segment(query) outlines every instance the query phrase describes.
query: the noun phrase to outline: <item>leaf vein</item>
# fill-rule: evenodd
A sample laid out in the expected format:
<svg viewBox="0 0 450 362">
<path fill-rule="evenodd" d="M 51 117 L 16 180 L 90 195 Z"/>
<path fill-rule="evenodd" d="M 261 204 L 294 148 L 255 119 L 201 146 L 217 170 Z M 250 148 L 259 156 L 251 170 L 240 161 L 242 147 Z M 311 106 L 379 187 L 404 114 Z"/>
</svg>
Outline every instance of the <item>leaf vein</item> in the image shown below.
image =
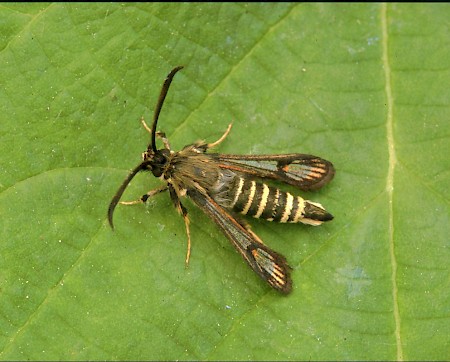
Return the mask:
<svg viewBox="0 0 450 362">
<path fill-rule="evenodd" d="M 395 327 L 395 334 L 397 353 L 396 359 L 402 362 L 403 356 L 401 333 L 401 323 L 398 300 L 397 272 L 398 266 L 395 253 L 394 235 L 393 206 L 394 184 L 394 175 L 396 164 L 396 157 L 395 142 L 393 128 L 393 100 L 391 76 L 391 69 L 389 55 L 389 34 L 388 23 L 387 4 L 383 3 L 381 7 L 382 49 L 382 62 L 384 70 L 385 82 L 385 89 L 387 105 L 386 130 L 389 160 L 387 177 L 386 182 L 386 190 L 388 197 L 388 229 L 389 249 L 392 271 L 392 284 L 393 308 Z"/>
</svg>

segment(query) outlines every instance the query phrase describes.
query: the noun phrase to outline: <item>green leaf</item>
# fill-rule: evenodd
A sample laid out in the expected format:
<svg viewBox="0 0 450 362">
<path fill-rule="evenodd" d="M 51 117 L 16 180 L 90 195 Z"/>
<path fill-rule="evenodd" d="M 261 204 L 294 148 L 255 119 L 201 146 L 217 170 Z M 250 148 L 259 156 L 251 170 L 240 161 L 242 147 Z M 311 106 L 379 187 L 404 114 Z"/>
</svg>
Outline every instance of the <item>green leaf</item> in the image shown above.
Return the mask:
<svg viewBox="0 0 450 362">
<path fill-rule="evenodd" d="M 450 101 L 450 8 L 443 4 L 214 4 L 210 3 L 126 4 L 5 4 L 0 9 L 1 107 L 0 152 L 0 356 L 1 360 L 144 359 L 273 360 L 450 359 L 450 243 L 449 239 Z M 247 154 L 301 152 L 315 154 L 333 162 L 337 171 L 334 181 L 317 193 L 304 193 L 304 197 L 322 203 L 336 218 L 320 228 L 249 220 L 255 232 L 274 249 L 286 256 L 293 269 L 294 290 L 287 298 L 276 293 L 249 269 L 220 231 L 189 200 L 184 201 L 191 219 L 192 253 L 189 268 L 185 269 L 186 237 L 183 221 L 176 213 L 167 194 L 157 195 L 145 205 L 116 207 L 114 232 L 107 225 L 106 212 L 111 198 L 131 168 L 137 165 L 150 137 L 138 120 L 143 116 L 150 122 L 162 82 L 170 69 L 179 64 L 186 66 L 174 79 L 157 127 L 167 133 L 174 151 L 198 139 L 216 140 L 233 121 L 233 130 L 218 152 Z M 162 183 L 150 174 L 138 174 L 124 194 L 123 200 L 133 200 Z"/>
</svg>

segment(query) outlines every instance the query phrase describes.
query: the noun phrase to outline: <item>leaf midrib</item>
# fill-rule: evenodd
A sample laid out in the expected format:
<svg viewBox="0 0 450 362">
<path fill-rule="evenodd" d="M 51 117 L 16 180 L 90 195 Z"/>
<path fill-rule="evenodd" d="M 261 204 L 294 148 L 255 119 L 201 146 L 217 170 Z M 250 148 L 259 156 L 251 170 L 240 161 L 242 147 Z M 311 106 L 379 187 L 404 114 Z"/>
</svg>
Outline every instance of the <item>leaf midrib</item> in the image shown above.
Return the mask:
<svg viewBox="0 0 450 362">
<path fill-rule="evenodd" d="M 382 3 L 381 8 L 382 48 L 382 61 L 385 79 L 385 89 L 387 105 L 386 124 L 386 132 L 389 161 L 386 182 L 386 190 L 388 197 L 388 235 L 389 249 L 392 272 L 391 278 L 392 284 L 393 308 L 395 327 L 396 348 L 397 354 L 396 359 L 402 362 L 403 356 L 401 333 L 401 322 L 399 310 L 398 299 L 397 272 L 398 267 L 395 253 L 394 234 L 393 207 L 394 179 L 394 175 L 396 163 L 396 157 L 395 142 L 393 130 L 393 100 L 391 80 L 391 73 L 388 44 L 389 40 L 389 34 L 387 14 L 387 3 Z"/>
</svg>

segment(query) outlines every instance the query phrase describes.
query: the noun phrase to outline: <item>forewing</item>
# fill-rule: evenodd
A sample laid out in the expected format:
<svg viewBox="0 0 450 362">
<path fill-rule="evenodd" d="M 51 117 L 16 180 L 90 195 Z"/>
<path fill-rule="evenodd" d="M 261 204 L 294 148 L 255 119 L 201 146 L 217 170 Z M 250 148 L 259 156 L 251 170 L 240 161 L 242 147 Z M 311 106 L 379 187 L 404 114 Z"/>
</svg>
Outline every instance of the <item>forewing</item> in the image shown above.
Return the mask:
<svg viewBox="0 0 450 362">
<path fill-rule="evenodd" d="M 281 181 L 292 185 L 304 190 L 315 190 L 320 188 L 332 180 L 335 172 L 333 164 L 328 161 L 316 156 L 305 154 L 260 155 L 241 155 L 213 154 L 222 169 L 228 169 L 255 177 L 272 179 Z"/>
<path fill-rule="evenodd" d="M 290 269 L 284 257 L 264 245 L 261 239 L 250 230 L 242 225 L 231 215 L 227 212 L 212 199 L 196 190 L 189 190 L 188 194 L 198 207 L 204 211 L 219 227 L 246 261 L 253 270 L 272 287 L 282 293 L 286 294 L 291 291 L 292 283 L 290 277 Z"/>
</svg>

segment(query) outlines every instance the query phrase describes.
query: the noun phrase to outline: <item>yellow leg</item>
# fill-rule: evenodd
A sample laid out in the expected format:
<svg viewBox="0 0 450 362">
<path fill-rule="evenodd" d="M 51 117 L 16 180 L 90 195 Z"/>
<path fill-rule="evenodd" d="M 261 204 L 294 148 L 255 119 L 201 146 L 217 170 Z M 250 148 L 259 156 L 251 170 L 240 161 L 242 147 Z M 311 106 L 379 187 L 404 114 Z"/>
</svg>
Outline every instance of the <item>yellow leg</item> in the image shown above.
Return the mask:
<svg viewBox="0 0 450 362">
<path fill-rule="evenodd" d="M 220 144 L 228 135 L 231 129 L 232 125 L 232 123 L 231 122 L 228 126 L 228 127 L 224 134 L 216 141 L 207 145 L 208 148 L 211 148 L 216 146 Z"/>
<path fill-rule="evenodd" d="M 166 149 L 170 151 L 171 149 L 170 144 L 164 132 L 157 131 L 156 134 L 156 136 L 162 140 L 164 145 Z"/>
<path fill-rule="evenodd" d="M 185 264 L 186 268 L 188 267 L 191 251 L 191 240 L 190 236 L 189 219 L 187 215 L 188 214 L 182 214 L 183 216 L 184 221 L 186 229 L 187 237 L 188 241 L 187 246 L 187 251 L 186 255 Z"/>
<path fill-rule="evenodd" d="M 169 142 L 164 132 L 157 131 L 156 134 L 156 136 L 162 140 L 166 149 L 171 150 Z M 143 117 L 141 117 L 141 122 L 144 128 L 151 134 L 152 132 L 151 128 L 148 126 Z"/>
<path fill-rule="evenodd" d="M 168 189 L 168 185 L 164 185 L 156 189 L 150 191 L 142 196 L 138 200 L 130 201 L 121 201 L 120 204 L 125 205 L 133 205 L 140 204 L 145 202 L 151 197 Z"/>
<path fill-rule="evenodd" d="M 186 268 L 187 267 L 188 267 L 191 251 L 191 243 L 189 223 L 188 213 L 186 208 L 183 205 L 180 200 L 178 195 L 180 192 L 175 189 L 174 185 L 169 183 L 168 187 L 170 194 L 171 199 L 176 209 L 183 218 L 185 224 L 188 241 L 187 250 L 185 261 Z"/>
<path fill-rule="evenodd" d="M 143 117 L 141 117 L 141 122 L 145 129 L 151 134 L 151 130 L 150 128 L 146 123 Z"/>
</svg>

